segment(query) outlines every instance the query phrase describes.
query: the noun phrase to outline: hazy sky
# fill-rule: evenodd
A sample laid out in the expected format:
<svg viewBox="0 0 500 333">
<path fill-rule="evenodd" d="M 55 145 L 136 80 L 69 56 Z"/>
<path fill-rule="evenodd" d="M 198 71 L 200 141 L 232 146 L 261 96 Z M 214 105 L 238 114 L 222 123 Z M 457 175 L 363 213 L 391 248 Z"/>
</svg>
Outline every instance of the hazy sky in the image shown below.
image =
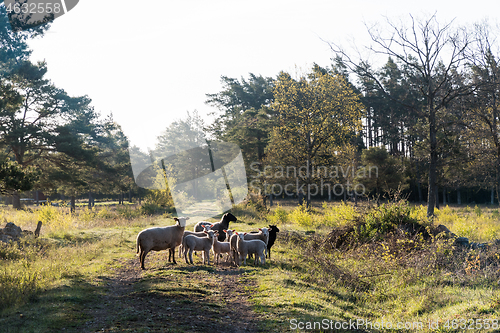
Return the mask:
<svg viewBox="0 0 500 333">
<path fill-rule="evenodd" d="M 500 2 L 488 0 L 464 1 L 418 1 L 408 5 L 402 1 L 383 0 L 373 1 L 351 0 L 347 1 L 321 0 L 294 1 L 194 0 L 173 1 L 167 0 L 134 1 L 124 0 L 81 0 L 77 6 L 65 15 L 55 20 L 49 32 L 42 38 L 31 42 L 34 60 L 46 60 L 48 64 L 48 77 L 59 87 L 65 89 L 71 96 L 88 95 L 93 101 L 94 107 L 104 115 L 112 112 L 116 121 L 122 126 L 131 143 L 142 148 L 153 147 L 157 136 L 174 120 L 185 117 L 187 113 L 196 110 L 204 117 L 210 112 L 217 110 L 205 104 L 205 94 L 219 92 L 222 88 L 219 80 L 222 75 L 236 78 L 247 77 L 251 73 L 274 77 L 282 70 L 293 73 L 306 71 L 315 63 L 324 66 L 330 65 L 332 54 L 325 40 L 347 45 L 352 38 L 359 47 L 367 44 L 365 23 L 382 22 L 385 17 L 408 19 L 410 14 L 420 16 L 437 12 L 438 21 L 446 22 L 454 18 L 457 24 L 470 24 L 486 18 L 492 23 L 498 22 Z"/>
</svg>

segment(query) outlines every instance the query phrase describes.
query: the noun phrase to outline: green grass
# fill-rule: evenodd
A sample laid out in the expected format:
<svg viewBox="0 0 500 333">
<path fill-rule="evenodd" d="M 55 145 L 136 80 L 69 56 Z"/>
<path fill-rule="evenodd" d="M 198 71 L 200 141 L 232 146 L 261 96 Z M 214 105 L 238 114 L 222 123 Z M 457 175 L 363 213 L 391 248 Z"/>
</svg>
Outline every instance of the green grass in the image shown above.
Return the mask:
<svg viewBox="0 0 500 333">
<path fill-rule="evenodd" d="M 500 268 L 499 248 L 494 246 L 483 252 L 462 252 L 453 247 L 452 241 L 440 240 L 429 242 L 416 237 L 410 239 L 391 234 L 395 217 L 429 225 L 422 206 L 356 208 L 346 203 L 314 204 L 311 210 L 289 205 L 276 206 L 268 213 L 254 207 L 238 206 L 231 211 L 239 220 L 229 226 L 233 229 L 248 231 L 275 223 L 281 230 L 272 252 L 272 258 L 262 267 L 247 266 L 234 273 L 250 295 L 249 299 L 263 332 L 290 332 L 291 320 L 313 323 L 326 320 L 339 323 L 362 319 L 373 322 L 423 322 L 424 328 L 414 332 L 430 332 L 429 323 L 439 322 L 441 332 L 461 332 L 461 328 L 443 327 L 448 322 L 463 319 L 485 320 L 498 318 L 500 314 L 500 288 L 497 281 Z M 61 208 L 43 208 L 16 212 L 5 208 L 0 210 L 0 218 L 32 230 L 39 219 L 45 219 L 41 237 L 8 246 L 0 245 L 0 326 L 15 332 L 80 331 L 94 320 L 92 313 L 107 306 L 103 301 L 115 303 L 116 308 L 101 319 L 103 327 L 111 331 L 142 332 L 166 329 L 173 332 L 210 331 L 227 313 L 221 280 L 227 272 L 216 267 L 200 265 L 201 259 L 195 258 L 195 266 L 187 265 L 180 260 L 176 267 L 165 262 L 166 251 L 147 255 L 145 272 L 137 271 L 140 276 L 125 294 L 113 297 L 109 290 L 117 270 L 129 259 L 135 260 L 135 237 L 141 229 L 154 225 L 169 225 L 174 223 L 168 216 L 146 217 L 129 208 L 118 209 L 107 207 L 69 215 Z M 500 237 L 500 215 L 495 207 L 446 207 L 437 210 L 434 225 L 443 224 L 459 236 L 469 237 L 471 241 L 488 242 Z M 365 220 L 378 228 L 387 228 L 388 236 L 377 234 L 356 238 L 358 243 L 342 249 L 332 249 L 327 240 L 331 229 L 345 227 Z M 148 300 L 159 303 L 163 310 L 153 314 L 133 305 Z M 203 319 L 189 319 L 193 311 L 203 313 Z M 191 311 L 189 317 L 182 313 L 183 309 Z"/>
</svg>

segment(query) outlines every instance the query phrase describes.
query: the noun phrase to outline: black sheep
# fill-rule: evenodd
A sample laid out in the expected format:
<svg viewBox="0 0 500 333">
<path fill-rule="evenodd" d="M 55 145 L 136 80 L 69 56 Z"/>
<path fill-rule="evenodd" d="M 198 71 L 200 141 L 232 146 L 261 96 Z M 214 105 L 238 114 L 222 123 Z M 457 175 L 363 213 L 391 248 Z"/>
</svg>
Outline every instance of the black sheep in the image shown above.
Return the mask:
<svg viewBox="0 0 500 333">
<path fill-rule="evenodd" d="M 224 214 L 219 222 L 213 224 L 209 222 L 203 221 L 198 222 L 195 226 L 194 228 L 194 232 L 203 231 L 203 225 L 208 224 L 212 224 L 212 225 L 211 229 L 219 231 L 218 241 L 223 242 L 226 234 L 222 231 L 229 229 L 229 222 L 233 221 L 237 221 L 237 219 L 234 215 L 230 213 L 225 213 L 227 214 Z"/>
<path fill-rule="evenodd" d="M 274 225 L 269 225 L 269 238 L 267 246 L 267 251 L 269 259 L 271 258 L 271 248 L 274 243 L 276 239 L 277 235 L 276 233 L 279 232 L 279 228 Z"/>
</svg>

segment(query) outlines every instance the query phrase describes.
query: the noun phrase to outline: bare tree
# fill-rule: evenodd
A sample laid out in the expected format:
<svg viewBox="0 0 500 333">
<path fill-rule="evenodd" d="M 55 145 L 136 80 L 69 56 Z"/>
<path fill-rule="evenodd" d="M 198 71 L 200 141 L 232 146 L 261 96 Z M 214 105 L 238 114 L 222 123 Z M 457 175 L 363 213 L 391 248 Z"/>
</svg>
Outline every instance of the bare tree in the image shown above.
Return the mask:
<svg viewBox="0 0 500 333">
<path fill-rule="evenodd" d="M 455 29 L 451 22 L 443 26 L 439 24 L 434 13 L 429 19 L 419 20 L 410 15 L 409 26 L 405 25 L 402 21 L 396 23 L 386 18 L 386 24 L 381 30 L 378 24 L 367 28 L 373 44 L 367 48 L 371 54 L 380 55 L 386 55 L 398 61 L 401 65 L 403 73 L 419 96 L 421 102 L 410 105 L 407 100 L 397 99 L 387 92 L 378 74 L 360 54 L 354 59 L 343 49 L 337 45 L 330 43 L 330 47 L 336 55 L 341 57 L 350 70 L 362 78 L 373 80 L 386 95 L 406 107 L 411 109 L 428 123 L 429 155 L 428 202 L 427 216 L 433 216 L 437 192 L 436 188 L 438 157 L 437 122 L 436 115 L 438 111 L 444 108 L 457 98 L 471 93 L 473 85 L 464 85 L 468 50 L 472 43 L 465 29 Z"/>
</svg>

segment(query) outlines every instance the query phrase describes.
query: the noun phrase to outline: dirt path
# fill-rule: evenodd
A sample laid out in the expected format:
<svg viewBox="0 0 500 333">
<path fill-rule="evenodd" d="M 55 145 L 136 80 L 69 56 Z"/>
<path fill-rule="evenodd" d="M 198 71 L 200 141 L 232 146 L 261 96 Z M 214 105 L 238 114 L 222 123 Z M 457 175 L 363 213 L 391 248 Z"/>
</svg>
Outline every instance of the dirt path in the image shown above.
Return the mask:
<svg viewBox="0 0 500 333">
<path fill-rule="evenodd" d="M 244 270 L 225 266 L 202 267 L 181 265 L 156 265 L 152 267 L 151 262 L 165 259 L 152 255 L 150 259 L 150 268 L 145 271 L 140 270 L 138 259 L 123 260 L 122 265 L 111 278 L 102 278 L 96 301 L 86 312 L 87 317 L 91 318 L 80 331 L 85 332 L 134 332 L 138 331 L 157 332 L 215 332 L 222 333 L 259 332 L 256 314 L 251 310 L 248 298 L 250 291 L 246 287 L 253 282 L 244 276 Z"/>
</svg>

